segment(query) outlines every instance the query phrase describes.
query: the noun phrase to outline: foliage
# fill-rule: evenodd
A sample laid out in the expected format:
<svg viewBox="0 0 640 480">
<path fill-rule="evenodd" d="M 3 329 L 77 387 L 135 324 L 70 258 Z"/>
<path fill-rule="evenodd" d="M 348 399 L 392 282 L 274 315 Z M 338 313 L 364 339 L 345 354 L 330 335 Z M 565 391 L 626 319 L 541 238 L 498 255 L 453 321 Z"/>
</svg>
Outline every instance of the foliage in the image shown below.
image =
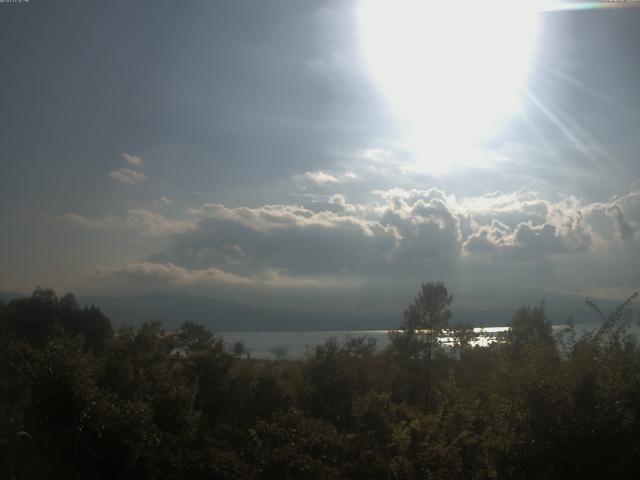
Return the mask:
<svg viewBox="0 0 640 480">
<path fill-rule="evenodd" d="M 449 308 L 453 299 L 442 282 L 429 282 L 421 285 L 421 289 L 413 303 L 408 306 L 404 313 L 404 320 L 399 330 L 390 331 L 389 335 L 391 342 L 390 351 L 395 359 L 399 375 L 395 376 L 401 382 L 392 389 L 397 393 L 403 389 L 399 397 L 415 402 L 424 402 L 427 411 L 433 407 L 432 396 L 434 372 L 433 361 L 441 346 L 440 338 L 444 336 L 452 314 Z"/>
<path fill-rule="evenodd" d="M 505 336 L 488 347 L 475 347 L 472 327 L 449 325 L 451 296 L 442 284 L 425 284 L 409 308 L 399 329 L 391 333 L 391 346 L 381 351 L 372 339 L 354 337 L 340 343 L 333 339 L 309 351 L 304 359 L 251 360 L 242 344 L 229 346 L 201 325 L 186 323 L 174 333 L 153 322 L 112 332 L 108 319 L 96 308 L 80 308 L 71 294 L 58 298 L 52 291 L 39 289 L 30 297 L 0 305 L 0 454 L 3 460 L 0 479 L 19 471 L 19 431 L 28 430 L 37 448 L 40 473 L 48 478 L 83 479 L 141 478 L 148 479 L 371 479 L 632 478 L 640 467 L 640 351 L 630 331 L 630 299 L 608 316 L 591 301 L 586 304 L 602 318 L 601 328 L 584 334 L 571 320 L 559 340 L 555 339 L 543 305 L 518 309 Z M 442 347 L 441 337 L 451 338 L 449 347 Z"/>
<path fill-rule="evenodd" d="M 391 340 L 394 348 L 404 355 L 416 358 L 429 357 L 439 344 L 438 338 L 447 327 L 452 314 L 449 308 L 453 298 L 448 292 L 444 284 L 439 282 L 435 283 L 422 283 L 421 290 L 413 303 L 408 306 L 404 313 L 404 320 L 399 330 L 391 331 Z"/>
</svg>

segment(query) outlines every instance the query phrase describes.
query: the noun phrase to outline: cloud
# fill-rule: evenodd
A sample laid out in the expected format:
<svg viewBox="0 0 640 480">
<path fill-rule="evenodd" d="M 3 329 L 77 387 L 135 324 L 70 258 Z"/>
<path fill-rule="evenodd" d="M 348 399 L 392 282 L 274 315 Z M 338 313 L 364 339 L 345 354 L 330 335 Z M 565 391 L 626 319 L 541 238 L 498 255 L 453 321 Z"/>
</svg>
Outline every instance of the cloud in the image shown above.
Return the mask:
<svg viewBox="0 0 640 480">
<path fill-rule="evenodd" d="M 121 156 L 126 162 L 135 167 L 141 167 L 145 164 L 144 160 L 140 157 L 138 156 L 125 153 L 124 152 Z"/>
<path fill-rule="evenodd" d="M 416 161 L 415 157 L 411 152 L 402 150 L 397 148 L 392 149 L 380 148 L 366 148 L 354 152 L 351 156 L 351 164 L 356 166 L 360 170 L 367 173 L 375 178 L 380 178 L 385 180 L 383 183 L 386 189 L 390 183 L 389 180 L 400 182 L 410 181 L 418 176 L 422 176 L 424 172 L 420 173 L 416 172 Z M 408 171 L 412 172 L 408 178 L 405 174 Z"/>
<path fill-rule="evenodd" d="M 270 268 L 301 278 L 310 278 L 316 276 L 351 276 L 360 278 L 368 276 L 423 271 L 427 264 L 434 265 L 458 258 L 462 247 L 463 228 L 468 222 L 464 215 L 449 208 L 443 193 L 435 189 L 424 192 L 411 192 L 407 196 L 399 192 L 387 192 L 384 203 L 349 204 L 344 196 L 334 195 L 325 210 L 315 210 L 299 205 L 268 205 L 253 208 L 243 207 L 230 208 L 220 204 L 206 204 L 190 212 L 198 221 L 198 227 L 186 234 L 177 236 L 171 249 L 149 257 L 151 261 L 175 264 L 196 269 L 215 267 L 238 274 L 248 275 L 253 271 Z M 233 246 L 243 261 L 230 261 L 225 250 Z"/>
<path fill-rule="evenodd" d="M 625 195 L 612 197 L 608 202 L 599 202 L 588 205 L 585 211 L 585 215 L 601 220 L 598 226 L 603 235 L 609 234 L 613 232 L 615 238 L 621 243 L 640 243 L 640 189 L 635 189 Z"/>
<path fill-rule="evenodd" d="M 623 241 L 626 241 L 634 238 L 637 228 L 633 226 L 626 218 L 624 213 L 619 205 L 613 205 L 607 209 L 607 213 L 613 222 L 617 238 Z"/>
<path fill-rule="evenodd" d="M 131 209 L 128 213 L 124 220 L 125 225 L 134 230 L 149 235 L 171 235 L 185 233 L 196 227 L 194 220 L 189 219 L 185 220 L 175 219 L 170 219 L 159 213 L 144 209 Z"/>
<path fill-rule="evenodd" d="M 133 185 L 141 183 L 145 181 L 149 178 L 146 174 L 126 168 L 121 168 L 108 172 L 109 177 L 120 182 Z"/>
<path fill-rule="evenodd" d="M 301 186 L 315 185 L 316 186 L 323 186 L 327 184 L 335 184 L 340 183 L 340 180 L 335 176 L 329 173 L 322 171 L 314 171 L 312 172 L 307 172 L 303 174 L 294 175 L 291 178 L 295 183 Z"/>
<path fill-rule="evenodd" d="M 610 265 L 624 265 L 616 246 L 624 237 L 628 255 L 637 258 L 639 245 L 635 209 L 640 199 L 634 192 L 599 203 L 589 203 L 565 194 L 550 200 L 533 191 L 497 192 L 459 199 L 437 188 L 424 189 L 397 189 L 375 191 L 375 199 L 367 203 L 350 203 L 345 195 L 335 193 L 326 204 L 316 203 L 313 207 L 294 204 L 277 204 L 252 207 L 232 207 L 217 203 L 207 203 L 189 210 L 187 219 L 171 219 L 149 210 L 130 210 L 126 215 L 91 219 L 71 214 L 66 219 L 91 228 L 127 228 L 149 235 L 172 235 L 167 249 L 148 256 L 145 261 L 112 269 L 109 274 L 111 278 L 131 281 L 148 276 L 151 283 L 165 281 L 172 285 L 205 284 L 248 286 L 263 285 L 291 289 L 297 283 L 311 289 L 332 285 L 398 284 L 435 279 L 448 279 L 473 285 L 502 281 L 514 283 L 521 282 L 550 286 L 556 277 L 578 272 L 571 262 L 574 256 L 592 254 L 601 262 L 573 281 L 576 285 Z M 626 277 L 630 282 L 637 276 L 630 270 Z M 576 266 L 588 264 L 574 259 Z"/>
<path fill-rule="evenodd" d="M 346 206 L 346 200 L 344 196 L 339 194 L 335 194 L 329 198 L 329 203 L 340 207 L 343 208 Z"/>
<path fill-rule="evenodd" d="M 61 216 L 64 221 L 84 227 L 95 229 L 104 229 L 113 228 L 122 222 L 117 216 L 108 215 L 100 218 L 92 218 L 73 213 L 68 213 Z"/>
<path fill-rule="evenodd" d="M 551 255 L 588 250 L 603 240 L 596 237 L 583 212 L 588 210 L 588 205 L 583 204 L 574 197 L 568 196 L 557 202 L 553 202 L 541 199 L 538 194 L 527 189 L 506 194 L 499 192 L 483 195 L 475 199 L 466 199 L 463 205 L 470 214 L 474 224 L 473 232 L 465 242 L 464 249 L 466 254 L 490 254 L 497 257 L 507 257 L 511 259 L 530 260 Z"/>
<path fill-rule="evenodd" d="M 358 157 L 365 161 L 371 162 L 377 164 L 393 162 L 395 157 L 393 152 L 389 150 L 377 148 L 367 148 L 369 149 L 364 149 L 358 152 Z"/>
<path fill-rule="evenodd" d="M 340 173 L 321 171 L 312 171 L 302 174 L 292 175 L 291 180 L 302 190 L 306 190 L 312 188 L 325 188 L 323 189 L 334 187 L 337 185 L 361 181 L 361 177 L 352 171 L 348 171 Z"/>
<path fill-rule="evenodd" d="M 190 269 L 178 266 L 171 263 L 159 263 L 148 261 L 140 261 L 113 268 L 98 268 L 94 275 L 94 279 L 100 282 L 106 282 L 123 281 L 128 284 L 146 286 L 168 286 L 187 287 L 192 286 L 209 287 L 213 286 L 228 287 L 263 287 L 296 289 L 303 288 L 322 287 L 322 282 L 314 280 L 302 280 L 289 277 L 271 269 L 266 269 L 251 276 L 246 276 L 230 273 L 214 267 L 199 269 Z"/>
<path fill-rule="evenodd" d="M 464 247 L 466 254 L 491 254 L 501 257 L 507 257 L 511 259 L 532 260 L 551 255 L 575 252 L 589 249 L 593 243 L 590 233 L 583 223 L 575 224 L 566 229 L 560 229 L 556 225 L 547 222 L 539 225 L 534 225 L 532 221 L 520 223 L 513 229 L 495 219 L 490 226 L 480 226 L 477 231 L 466 240 Z"/>
<path fill-rule="evenodd" d="M 95 218 L 88 217 L 73 213 L 62 215 L 62 219 L 66 221 L 86 228 L 99 229 L 115 229 L 128 230 L 145 235 L 152 236 L 159 236 L 181 234 L 185 233 L 196 227 L 196 222 L 192 219 L 170 219 L 159 213 L 144 209 L 130 209 L 124 216 L 112 215 L 106 215 L 101 217 Z"/>
<path fill-rule="evenodd" d="M 387 262 L 397 240 L 395 229 L 358 215 L 328 211 L 315 212 L 305 207 L 293 205 L 271 205 L 255 208 L 230 208 L 217 204 L 208 204 L 193 212 L 199 220 L 197 230 L 191 235 L 180 236 L 170 251 L 159 254 L 151 258 L 199 268 L 214 265 L 237 272 L 273 268 L 297 275 L 329 275 L 341 272 L 359 272 L 382 268 Z M 219 250 L 233 244 L 242 250 L 245 261 L 241 264 L 219 263 L 224 257 Z M 200 255 L 204 250 L 208 255 Z"/>
<path fill-rule="evenodd" d="M 189 270 L 167 262 L 163 264 L 146 261 L 131 263 L 121 267 L 113 268 L 102 268 L 98 269 L 95 276 L 97 280 L 122 279 L 129 283 L 188 285 L 203 283 L 222 283 L 236 285 L 246 285 L 256 282 L 252 279 L 228 273 L 215 268 L 210 268 L 199 270 Z"/>
</svg>

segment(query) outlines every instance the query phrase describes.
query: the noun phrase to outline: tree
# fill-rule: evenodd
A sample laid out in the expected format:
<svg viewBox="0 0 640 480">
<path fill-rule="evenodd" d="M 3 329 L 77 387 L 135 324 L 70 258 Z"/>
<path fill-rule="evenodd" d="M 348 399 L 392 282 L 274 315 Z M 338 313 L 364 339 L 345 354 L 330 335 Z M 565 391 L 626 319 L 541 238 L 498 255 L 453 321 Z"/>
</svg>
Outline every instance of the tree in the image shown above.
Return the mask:
<svg viewBox="0 0 640 480">
<path fill-rule="evenodd" d="M 419 376 L 426 378 L 426 402 L 429 407 L 431 403 L 432 375 L 432 362 L 434 353 L 439 347 L 439 339 L 447 327 L 452 314 L 450 308 L 452 297 L 442 282 L 429 282 L 423 284 L 419 293 L 412 304 L 408 306 L 404 313 L 404 319 L 399 330 L 390 331 L 391 348 L 402 357 L 414 361 L 417 365 Z"/>
<path fill-rule="evenodd" d="M 280 361 L 286 359 L 289 353 L 288 348 L 285 346 L 278 345 L 271 348 L 269 351 L 274 357 L 277 361 Z"/>
<path fill-rule="evenodd" d="M 81 308 L 73 295 L 69 293 L 59 298 L 53 290 L 37 288 L 33 293 L 31 297 L 12 300 L 2 311 L 0 318 L 0 331 L 13 331 L 17 336 L 27 338 L 32 344 L 41 346 L 45 344 L 57 327 L 61 327 L 73 335 L 82 335 L 90 348 L 98 351 L 113 334 L 110 320 L 95 306 Z"/>
<path fill-rule="evenodd" d="M 182 324 L 177 334 L 177 341 L 178 347 L 184 349 L 186 353 L 191 353 L 209 350 L 217 340 L 211 332 L 204 326 L 190 321 L 187 321 Z"/>
<path fill-rule="evenodd" d="M 413 303 L 408 306 L 404 313 L 404 319 L 399 330 L 394 330 L 390 332 L 391 339 L 393 346 L 409 356 L 415 358 L 431 357 L 432 352 L 438 344 L 438 340 L 447 326 L 452 314 L 449 308 L 452 301 L 452 297 L 442 282 L 430 282 L 422 284 L 421 290 Z"/>
<path fill-rule="evenodd" d="M 462 324 L 453 326 L 449 329 L 449 333 L 453 350 L 457 352 L 460 358 L 473 347 L 474 343 L 477 342 L 480 336 L 476 333 L 472 325 Z"/>
<path fill-rule="evenodd" d="M 521 307 L 515 314 L 506 334 L 506 338 L 511 347 L 512 351 L 515 355 L 519 355 L 526 346 L 545 346 L 551 349 L 555 349 L 555 342 L 552 333 L 552 325 L 546 317 L 545 307 L 545 303 L 541 302 L 538 306 L 532 308 L 528 306 Z"/>
<path fill-rule="evenodd" d="M 241 341 L 236 341 L 233 345 L 232 349 L 232 353 L 235 358 L 241 358 L 246 355 L 247 359 L 249 356 L 249 351 L 246 347 L 244 343 Z"/>
</svg>

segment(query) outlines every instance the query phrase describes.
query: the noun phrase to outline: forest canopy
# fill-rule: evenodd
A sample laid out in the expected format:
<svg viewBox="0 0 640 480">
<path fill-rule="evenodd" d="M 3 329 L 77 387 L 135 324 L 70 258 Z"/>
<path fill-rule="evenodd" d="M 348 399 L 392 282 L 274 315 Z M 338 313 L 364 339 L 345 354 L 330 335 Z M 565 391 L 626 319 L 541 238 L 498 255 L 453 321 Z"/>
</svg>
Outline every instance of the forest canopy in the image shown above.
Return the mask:
<svg viewBox="0 0 640 480">
<path fill-rule="evenodd" d="M 80 307 L 71 293 L 59 298 L 53 291 L 38 289 L 31 296 L 0 305 L 0 432 L 1 478 L 138 478 L 241 479 L 604 478 L 628 478 L 640 468 L 640 351 L 630 328 L 629 300 L 607 316 L 589 301 L 603 322 L 595 332 L 579 335 L 570 320 L 560 336 L 554 336 L 543 304 L 518 309 L 505 336 L 487 347 L 474 346 L 470 327 L 450 325 L 452 297 L 442 283 L 423 284 L 415 301 L 406 309 L 403 323 L 389 333 L 391 343 L 381 350 L 370 337 L 350 338 L 342 343 L 332 339 L 308 352 L 304 358 L 269 361 L 248 358 L 241 344 L 226 345 L 224 338 L 191 321 L 174 331 L 165 330 L 158 322 L 113 330 L 109 319 L 96 307 Z M 445 332 L 455 340 L 446 347 L 437 339 Z"/>
</svg>

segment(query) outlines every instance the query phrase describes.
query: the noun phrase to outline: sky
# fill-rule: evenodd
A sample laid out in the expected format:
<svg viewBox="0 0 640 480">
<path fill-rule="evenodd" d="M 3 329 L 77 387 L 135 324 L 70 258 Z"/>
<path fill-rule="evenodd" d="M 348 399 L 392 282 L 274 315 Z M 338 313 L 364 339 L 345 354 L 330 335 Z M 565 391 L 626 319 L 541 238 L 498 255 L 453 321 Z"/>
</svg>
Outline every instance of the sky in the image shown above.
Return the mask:
<svg viewBox="0 0 640 480">
<path fill-rule="evenodd" d="M 640 8 L 569 8 L 567 4 L 534 13 L 535 30 L 524 40 L 521 12 L 476 9 L 462 1 L 440 10 L 415 7 L 416 1 L 403 0 L 374 18 L 363 14 L 366 0 L 164 1 L 34 0 L 0 4 L 0 221 L 0 290 L 28 292 L 38 285 L 83 295 L 127 295 L 149 292 L 179 292 L 270 306 L 348 311 L 398 310 L 414 297 L 423 281 L 444 281 L 459 305 L 473 310 L 533 301 L 545 295 L 573 295 L 620 300 L 640 289 L 640 55 Z"/>
</svg>

